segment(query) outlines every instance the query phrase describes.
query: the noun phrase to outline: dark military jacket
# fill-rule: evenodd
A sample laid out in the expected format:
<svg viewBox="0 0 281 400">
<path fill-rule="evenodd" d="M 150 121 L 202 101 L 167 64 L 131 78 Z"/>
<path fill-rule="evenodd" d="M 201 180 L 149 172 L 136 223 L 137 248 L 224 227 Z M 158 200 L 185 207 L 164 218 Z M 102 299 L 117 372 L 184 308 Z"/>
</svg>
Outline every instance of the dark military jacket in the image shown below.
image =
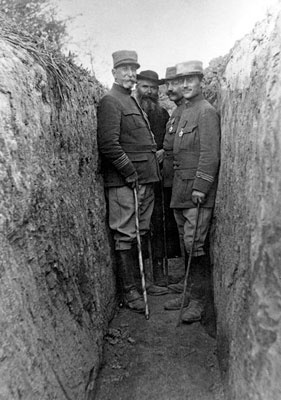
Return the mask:
<svg viewBox="0 0 281 400">
<path fill-rule="evenodd" d="M 159 181 L 160 177 L 159 167 L 156 155 L 156 144 L 147 118 L 136 101 L 130 94 L 131 92 L 119 85 L 114 84 L 111 90 L 102 98 L 98 108 L 98 147 L 101 154 L 102 162 L 102 169 L 104 177 L 104 183 L 106 187 L 122 186 L 125 185 L 125 178 L 137 171 L 138 176 L 138 180 L 140 184 L 150 183 Z"/>
<path fill-rule="evenodd" d="M 182 113 L 185 108 L 185 101 L 183 98 L 182 101 L 172 113 L 170 118 L 166 126 L 166 131 L 163 143 L 163 148 L 165 151 L 163 163 L 163 167 L 162 174 L 164 187 L 171 187 L 172 185 L 174 173 L 173 160 L 173 148 L 174 140 L 180 118 Z"/>
<path fill-rule="evenodd" d="M 220 126 L 219 117 L 213 106 L 200 94 L 187 103 L 186 108 L 183 112 L 179 122 L 174 142 L 174 167 L 175 171 L 173 183 L 171 206 L 173 208 L 191 208 L 195 207 L 191 195 L 193 190 L 197 190 L 206 194 L 207 196 L 203 207 L 214 207 L 220 156 Z"/>
</svg>

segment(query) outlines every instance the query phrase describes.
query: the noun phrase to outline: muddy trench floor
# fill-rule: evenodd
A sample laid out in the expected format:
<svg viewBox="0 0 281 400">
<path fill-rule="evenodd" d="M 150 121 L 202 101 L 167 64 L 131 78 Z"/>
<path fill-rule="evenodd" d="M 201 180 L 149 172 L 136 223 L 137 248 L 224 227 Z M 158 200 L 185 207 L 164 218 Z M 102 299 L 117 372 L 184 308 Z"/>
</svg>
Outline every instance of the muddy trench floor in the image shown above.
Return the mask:
<svg viewBox="0 0 281 400">
<path fill-rule="evenodd" d="M 214 337 L 214 320 L 210 316 L 201 322 L 189 324 L 182 324 L 176 328 L 179 311 L 165 311 L 163 307 L 164 302 L 177 296 L 176 294 L 170 294 L 163 296 L 148 296 L 150 311 L 150 317 L 147 321 L 143 315 L 134 313 L 124 308 L 118 309 L 115 316 L 111 322 L 104 343 L 104 357 L 96 385 L 96 389 L 93 399 L 99 400 L 224 400 L 223 391 L 216 353 L 216 341 Z M 207 311 L 211 312 L 211 307 Z"/>
</svg>

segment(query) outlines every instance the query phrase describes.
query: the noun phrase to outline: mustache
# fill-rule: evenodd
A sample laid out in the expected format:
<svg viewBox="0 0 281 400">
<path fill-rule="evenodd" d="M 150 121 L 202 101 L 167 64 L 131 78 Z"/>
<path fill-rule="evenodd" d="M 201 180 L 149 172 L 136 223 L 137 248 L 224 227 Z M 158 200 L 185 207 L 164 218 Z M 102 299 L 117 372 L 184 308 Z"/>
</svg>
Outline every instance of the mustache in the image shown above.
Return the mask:
<svg viewBox="0 0 281 400">
<path fill-rule="evenodd" d="M 137 83 L 137 82 L 136 78 L 130 78 L 125 80 L 127 81 L 125 82 L 130 82 Z"/>
<path fill-rule="evenodd" d="M 141 98 L 141 100 L 150 100 L 155 103 L 157 103 L 159 98 L 158 94 L 157 96 L 149 95 L 142 95 Z"/>
<path fill-rule="evenodd" d="M 177 93 L 172 90 L 170 90 L 167 92 L 168 95 L 175 94 Z"/>
</svg>

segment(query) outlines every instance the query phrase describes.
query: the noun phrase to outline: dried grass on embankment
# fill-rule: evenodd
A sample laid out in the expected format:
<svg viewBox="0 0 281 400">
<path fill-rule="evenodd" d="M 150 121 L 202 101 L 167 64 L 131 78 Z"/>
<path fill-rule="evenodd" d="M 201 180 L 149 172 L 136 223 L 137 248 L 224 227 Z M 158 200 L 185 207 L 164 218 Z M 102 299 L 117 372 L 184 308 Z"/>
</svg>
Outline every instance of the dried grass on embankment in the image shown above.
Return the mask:
<svg viewBox="0 0 281 400">
<path fill-rule="evenodd" d="M 0 17 L 0 177 L 0 253 L 1 257 L 0 282 L 1 309 L 0 346 L 0 398 L 11 399 L 85 399 L 90 394 L 100 361 L 103 332 L 112 309 L 112 302 L 114 289 L 109 245 L 105 222 L 105 209 L 102 183 L 97 170 L 98 158 L 96 144 L 96 105 L 103 91 L 101 85 L 82 68 L 75 65 L 72 59 L 55 52 L 43 39 L 30 37 Z"/>
</svg>

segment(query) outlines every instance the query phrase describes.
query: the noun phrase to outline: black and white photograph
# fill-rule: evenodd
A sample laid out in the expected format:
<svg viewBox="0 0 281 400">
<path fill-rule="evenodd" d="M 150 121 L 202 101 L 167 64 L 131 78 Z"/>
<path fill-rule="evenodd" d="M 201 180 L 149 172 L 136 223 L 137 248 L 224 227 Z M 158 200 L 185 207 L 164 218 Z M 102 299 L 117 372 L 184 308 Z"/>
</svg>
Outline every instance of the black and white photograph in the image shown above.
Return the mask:
<svg viewBox="0 0 281 400">
<path fill-rule="evenodd" d="M 0 0 L 0 400 L 281 400 L 281 0 Z"/>
</svg>

